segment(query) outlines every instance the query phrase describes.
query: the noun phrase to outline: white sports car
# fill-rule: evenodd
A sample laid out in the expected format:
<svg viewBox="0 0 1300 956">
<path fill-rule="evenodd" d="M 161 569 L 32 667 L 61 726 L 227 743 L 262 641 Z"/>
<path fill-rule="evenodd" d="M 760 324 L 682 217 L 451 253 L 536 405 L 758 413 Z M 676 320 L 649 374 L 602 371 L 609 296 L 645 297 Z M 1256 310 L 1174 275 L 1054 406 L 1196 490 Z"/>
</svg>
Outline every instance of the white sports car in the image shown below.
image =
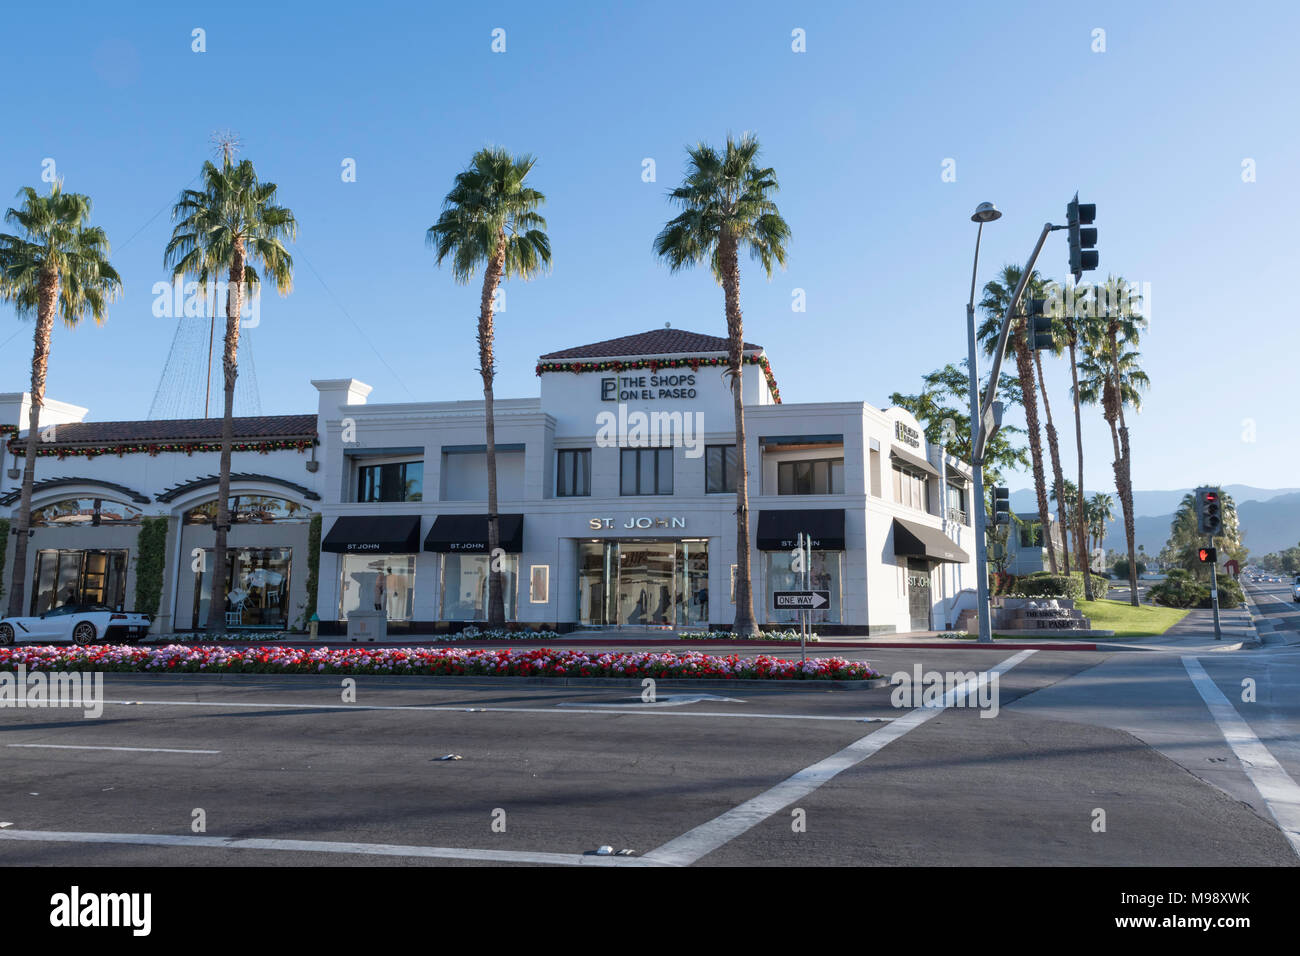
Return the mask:
<svg viewBox="0 0 1300 956">
<path fill-rule="evenodd" d="M 98 643 L 129 643 L 137 641 L 148 633 L 152 620 L 150 615 L 117 611 L 101 605 L 67 605 L 33 617 L 7 617 L 0 620 L 0 644 L 67 642 L 82 645 Z"/>
</svg>

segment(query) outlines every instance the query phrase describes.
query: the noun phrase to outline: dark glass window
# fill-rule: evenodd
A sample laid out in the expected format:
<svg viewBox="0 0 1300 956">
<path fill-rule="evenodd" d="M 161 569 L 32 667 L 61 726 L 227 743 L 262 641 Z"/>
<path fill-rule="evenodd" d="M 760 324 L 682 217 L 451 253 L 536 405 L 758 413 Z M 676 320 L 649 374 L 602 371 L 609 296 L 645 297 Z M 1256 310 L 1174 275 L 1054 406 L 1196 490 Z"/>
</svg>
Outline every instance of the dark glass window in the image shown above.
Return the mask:
<svg viewBox="0 0 1300 956">
<path fill-rule="evenodd" d="M 358 502 L 389 502 L 422 501 L 423 462 L 397 462 L 358 467 Z"/>
<path fill-rule="evenodd" d="M 556 494 L 560 497 L 590 495 L 590 449 L 557 451 L 557 475 Z"/>
<path fill-rule="evenodd" d="M 622 449 L 620 459 L 620 494 L 625 495 L 669 495 L 673 493 L 673 457 L 671 448 L 647 448 L 643 449 Z"/>
<path fill-rule="evenodd" d="M 737 448 L 733 445 L 706 446 L 706 493 L 736 493 L 738 460 Z"/>
<path fill-rule="evenodd" d="M 778 462 L 778 495 L 818 495 L 843 493 L 843 459 L 826 459 L 822 460 Z"/>
</svg>

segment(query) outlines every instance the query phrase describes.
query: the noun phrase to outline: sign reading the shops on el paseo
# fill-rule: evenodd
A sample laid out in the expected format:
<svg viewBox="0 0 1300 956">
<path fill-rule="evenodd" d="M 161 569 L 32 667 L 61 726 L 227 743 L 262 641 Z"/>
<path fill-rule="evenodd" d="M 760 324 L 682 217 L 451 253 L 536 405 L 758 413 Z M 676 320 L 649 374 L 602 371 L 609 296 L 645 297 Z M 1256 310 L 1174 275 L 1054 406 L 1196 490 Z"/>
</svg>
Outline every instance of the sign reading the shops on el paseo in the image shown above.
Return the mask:
<svg viewBox="0 0 1300 956">
<path fill-rule="evenodd" d="M 605 377 L 600 380 L 602 401 L 630 401 L 672 399 L 693 399 L 697 397 L 694 374 L 664 374 Z"/>
<path fill-rule="evenodd" d="M 896 421 L 895 426 L 895 431 L 896 439 L 916 448 L 920 448 L 920 436 L 917 430 L 900 421 Z"/>
</svg>

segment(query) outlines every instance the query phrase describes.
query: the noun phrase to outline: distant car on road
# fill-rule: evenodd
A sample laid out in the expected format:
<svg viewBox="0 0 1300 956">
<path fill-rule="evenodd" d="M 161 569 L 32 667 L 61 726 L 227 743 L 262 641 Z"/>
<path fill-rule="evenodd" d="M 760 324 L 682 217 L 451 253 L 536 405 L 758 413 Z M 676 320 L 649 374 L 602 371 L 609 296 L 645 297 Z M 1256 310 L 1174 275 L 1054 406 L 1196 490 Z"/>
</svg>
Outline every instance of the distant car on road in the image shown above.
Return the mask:
<svg viewBox="0 0 1300 956">
<path fill-rule="evenodd" d="M 1300 602 L 1300 575 L 1296 575 L 1294 579 L 1292 588 L 1293 592 L 1293 601 Z"/>
<path fill-rule="evenodd" d="M 24 617 L 7 617 L 0 620 L 0 644 L 67 642 L 83 645 L 97 643 L 132 643 L 141 639 L 148 633 L 152 620 L 149 614 L 118 611 L 103 605 L 66 605 L 38 616 Z"/>
</svg>

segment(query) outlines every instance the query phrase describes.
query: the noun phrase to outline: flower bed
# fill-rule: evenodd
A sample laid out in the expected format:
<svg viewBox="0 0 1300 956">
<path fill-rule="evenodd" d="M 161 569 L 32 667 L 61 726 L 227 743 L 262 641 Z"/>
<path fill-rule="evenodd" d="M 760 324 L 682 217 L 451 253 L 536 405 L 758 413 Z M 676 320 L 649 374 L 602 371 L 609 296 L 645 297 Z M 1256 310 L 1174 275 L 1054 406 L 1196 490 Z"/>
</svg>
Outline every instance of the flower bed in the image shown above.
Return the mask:
<svg viewBox="0 0 1300 956">
<path fill-rule="evenodd" d="M 264 673 L 566 677 L 660 678 L 669 679 L 871 680 L 882 676 L 867 663 L 834 657 L 810 659 L 802 663 L 763 655 L 745 660 L 736 655 L 716 656 L 696 652 L 664 653 L 590 653 L 544 648 L 524 650 L 439 648 L 325 648 L 194 646 L 143 647 L 122 645 L 70 646 L 19 645 L 0 649 L 0 670 L 40 670 L 178 673 Z"/>
<path fill-rule="evenodd" d="M 683 640 L 722 641 L 741 640 L 738 636 L 731 632 L 711 630 L 700 632 L 679 632 L 676 636 Z M 794 629 L 761 631 L 755 637 L 745 638 L 745 640 L 780 642 L 797 642 L 801 639 L 799 631 Z M 815 634 L 810 634 L 806 639 L 808 643 L 816 643 L 820 641 L 819 637 Z"/>
</svg>

